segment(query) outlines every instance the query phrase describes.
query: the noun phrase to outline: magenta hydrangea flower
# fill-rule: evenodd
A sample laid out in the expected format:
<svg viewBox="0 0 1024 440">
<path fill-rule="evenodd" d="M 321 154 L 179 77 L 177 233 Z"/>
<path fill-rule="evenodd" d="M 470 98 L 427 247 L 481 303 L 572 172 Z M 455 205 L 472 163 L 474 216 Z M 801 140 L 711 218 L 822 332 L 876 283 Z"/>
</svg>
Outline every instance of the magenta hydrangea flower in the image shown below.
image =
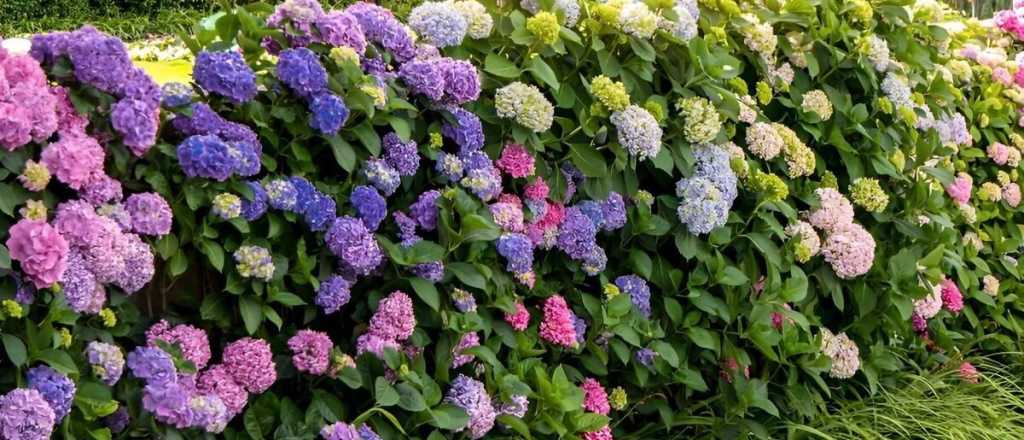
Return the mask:
<svg viewBox="0 0 1024 440">
<path fill-rule="evenodd" d="M 126 210 L 131 214 L 133 231 L 139 234 L 158 236 L 163 236 L 170 232 L 172 220 L 172 215 L 170 207 L 164 198 L 155 192 L 133 194 L 128 197 L 124 205 Z"/>
<path fill-rule="evenodd" d="M 958 205 L 966 205 L 970 199 L 973 180 L 968 174 L 960 172 L 953 182 L 946 186 L 946 192 Z"/>
<path fill-rule="evenodd" d="M 477 332 L 470 332 L 462 335 L 456 345 L 452 348 L 453 360 L 452 368 L 457 368 L 468 363 L 473 361 L 475 359 L 475 355 L 466 353 L 463 352 L 470 348 L 475 347 L 480 345 L 480 340 Z"/>
<path fill-rule="evenodd" d="M 557 294 L 550 297 L 545 301 L 544 308 L 544 317 L 541 323 L 539 333 L 541 338 L 553 344 L 562 346 L 575 348 L 577 345 L 574 314 L 569 308 L 564 298 Z"/>
<path fill-rule="evenodd" d="M 534 158 L 521 144 L 507 144 L 502 151 L 501 156 L 495 163 L 498 168 L 510 176 L 516 178 L 522 178 L 530 176 L 534 174 Z"/>
<path fill-rule="evenodd" d="M 165 320 L 161 320 L 149 328 L 146 333 L 147 345 L 155 347 L 158 340 L 173 345 L 177 345 L 186 359 L 192 362 L 197 370 L 205 368 L 211 357 L 211 351 L 207 334 L 205 330 L 186 324 L 172 326 Z"/>
<path fill-rule="evenodd" d="M 957 314 L 963 309 L 964 305 L 963 300 L 963 296 L 955 282 L 947 278 L 942 280 L 940 284 L 941 288 L 941 295 L 943 306 L 952 313 Z"/>
<path fill-rule="evenodd" d="M 227 371 L 237 383 L 245 388 L 249 392 L 258 394 L 267 390 L 277 380 L 276 365 L 273 360 L 273 354 L 268 343 L 264 340 L 246 337 L 228 344 L 223 350 L 223 364 Z"/>
<path fill-rule="evenodd" d="M 44 149 L 41 156 L 41 161 L 59 181 L 76 190 L 81 189 L 99 175 L 103 175 L 104 150 L 95 139 L 84 134 L 75 134 L 63 133 L 58 140 Z"/>
<path fill-rule="evenodd" d="M 843 279 L 849 279 L 865 274 L 871 267 L 874 260 L 875 242 L 871 234 L 861 226 L 852 222 L 834 229 L 827 237 L 822 245 L 821 252 L 827 262 L 831 265 L 837 276 Z"/>
<path fill-rule="evenodd" d="M 385 348 L 391 348 L 397 351 L 401 349 L 400 345 L 395 340 L 384 337 L 371 332 L 369 332 L 362 335 L 357 338 L 357 355 L 360 355 L 366 352 L 372 353 L 379 358 L 383 358 Z"/>
<path fill-rule="evenodd" d="M 483 437 L 492 429 L 497 415 L 490 398 L 483 383 L 460 373 L 452 382 L 444 401 L 461 408 L 469 415 L 469 422 L 467 426 L 457 431 L 468 428 L 471 439 L 477 439 Z"/>
<path fill-rule="evenodd" d="M 583 410 L 604 415 L 608 415 L 611 410 L 607 394 L 603 386 L 595 378 L 585 378 L 581 386 L 584 394 Z"/>
<path fill-rule="evenodd" d="M 50 286 L 61 278 L 66 268 L 69 247 L 67 242 L 64 238 L 54 227 L 42 221 L 22 219 L 8 230 L 10 236 L 5 244 L 8 249 L 10 257 L 21 264 L 21 269 L 34 284 L 38 288 L 45 288 Z"/>
<path fill-rule="evenodd" d="M 197 381 L 197 390 L 202 393 L 207 394 L 212 394 L 218 396 L 224 404 L 231 415 L 240 413 L 247 403 L 248 394 L 244 388 L 237 383 L 224 365 L 214 365 L 208 369 L 199 373 Z"/>
<path fill-rule="evenodd" d="M 516 302 L 515 307 L 515 313 L 505 313 L 504 316 L 505 321 L 516 331 L 524 331 L 528 326 L 530 318 L 529 312 L 521 302 Z"/>
<path fill-rule="evenodd" d="M 549 188 L 543 178 L 538 177 L 524 187 L 523 196 L 528 200 L 545 201 L 549 194 Z"/>
<path fill-rule="evenodd" d="M 605 426 L 600 429 L 596 431 L 587 432 L 583 434 L 583 440 L 613 440 L 613 435 L 610 426 Z"/>
<path fill-rule="evenodd" d="M 975 384 L 979 382 L 981 376 L 979 372 L 974 365 L 967 361 L 963 361 L 958 369 L 958 374 L 961 379 L 962 380 L 967 383 Z"/>
<path fill-rule="evenodd" d="M 300 330 L 297 334 L 289 339 L 287 343 L 293 353 L 292 358 L 292 362 L 297 370 L 303 372 L 316 375 L 321 375 L 325 373 L 329 364 L 330 358 L 330 352 L 333 346 L 332 342 L 326 333 L 309 330 Z"/>
<path fill-rule="evenodd" d="M 42 394 L 33 389 L 17 388 L 0 397 L 0 438 L 24 440 L 42 440 L 49 439 L 54 428 L 56 418 L 54 412 Z"/>
<path fill-rule="evenodd" d="M 384 338 L 400 341 L 404 341 L 410 337 L 415 329 L 416 322 L 411 298 L 402 291 L 394 291 L 388 296 L 381 300 L 376 311 L 372 317 L 369 326 L 369 331 Z"/>
</svg>

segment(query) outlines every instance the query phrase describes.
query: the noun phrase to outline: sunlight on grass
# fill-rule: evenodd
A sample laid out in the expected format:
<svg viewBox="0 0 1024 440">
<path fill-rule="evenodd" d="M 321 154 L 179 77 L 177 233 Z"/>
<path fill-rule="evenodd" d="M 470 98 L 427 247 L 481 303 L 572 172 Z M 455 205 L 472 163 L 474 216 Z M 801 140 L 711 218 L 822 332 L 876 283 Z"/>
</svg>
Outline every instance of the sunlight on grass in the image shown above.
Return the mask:
<svg viewBox="0 0 1024 440">
<path fill-rule="evenodd" d="M 187 83 L 191 82 L 192 63 L 188 60 L 172 60 L 168 61 L 135 61 L 135 64 L 149 73 L 156 82 L 161 85 L 170 82 L 178 82 Z"/>
</svg>

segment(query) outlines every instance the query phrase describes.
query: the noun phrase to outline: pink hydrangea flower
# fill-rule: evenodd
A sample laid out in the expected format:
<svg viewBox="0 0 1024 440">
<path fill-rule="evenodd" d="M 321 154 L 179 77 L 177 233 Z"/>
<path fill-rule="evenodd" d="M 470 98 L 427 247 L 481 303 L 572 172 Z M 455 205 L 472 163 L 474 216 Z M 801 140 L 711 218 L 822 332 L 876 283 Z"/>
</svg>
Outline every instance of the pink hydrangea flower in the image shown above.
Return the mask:
<svg viewBox="0 0 1024 440">
<path fill-rule="evenodd" d="M 192 362 L 198 370 L 205 368 L 212 356 L 207 333 L 202 329 L 190 325 L 182 324 L 172 326 L 165 320 L 160 320 L 146 331 L 147 345 L 156 346 L 156 341 L 160 340 L 173 345 L 177 343 L 185 358 Z"/>
<path fill-rule="evenodd" d="M 563 297 L 557 294 L 550 297 L 545 301 L 544 308 L 544 318 L 540 326 L 540 333 L 541 338 L 551 343 L 567 347 L 576 347 L 577 343 L 576 337 L 574 316 Z"/>
<path fill-rule="evenodd" d="M 360 355 L 365 352 L 371 352 L 379 358 L 383 357 L 385 348 L 391 348 L 396 350 L 400 350 L 400 346 L 395 340 L 383 337 L 371 332 L 369 332 L 362 335 L 357 338 L 357 355 Z"/>
<path fill-rule="evenodd" d="M 23 219 L 9 229 L 10 236 L 5 244 L 9 251 L 10 257 L 20 263 L 22 270 L 37 288 L 47 288 L 59 280 L 65 271 L 69 247 L 67 242 L 57 229 L 42 221 Z"/>
<path fill-rule="evenodd" d="M 1006 68 L 1002 67 L 995 67 L 992 71 L 992 77 L 995 81 L 1000 83 L 1005 86 L 1009 86 L 1013 84 L 1013 78 L 1010 72 Z"/>
<path fill-rule="evenodd" d="M 1009 147 L 1004 144 L 996 142 L 989 145 L 986 151 L 989 158 L 999 165 L 1004 165 L 1007 163 L 1010 154 Z"/>
<path fill-rule="evenodd" d="M 228 344 L 223 350 L 223 364 L 227 371 L 236 382 L 252 393 L 261 393 L 267 390 L 276 380 L 276 365 L 273 360 L 273 354 L 268 343 L 264 340 L 246 337 Z"/>
<path fill-rule="evenodd" d="M 96 177 L 103 175 L 104 150 L 94 138 L 81 134 L 76 135 L 63 133 L 57 142 L 52 143 L 41 153 L 41 161 L 59 181 L 78 191 Z"/>
<path fill-rule="evenodd" d="M 1002 199 L 1011 207 L 1016 208 L 1021 203 L 1021 190 L 1019 185 L 1014 182 L 1010 182 L 1002 187 Z"/>
<path fill-rule="evenodd" d="M 973 384 L 977 384 L 980 379 L 980 374 L 976 368 L 970 362 L 964 361 L 960 366 L 958 372 L 961 379 L 965 382 Z"/>
<path fill-rule="evenodd" d="M 946 192 L 957 204 L 964 205 L 970 200 L 971 194 L 971 190 L 973 183 L 973 179 L 965 173 L 961 172 L 958 175 L 951 184 L 946 187 Z"/>
<path fill-rule="evenodd" d="M 581 386 L 584 393 L 584 397 L 583 408 L 587 411 L 604 415 L 608 415 L 611 410 L 607 394 L 603 386 L 596 380 L 592 378 L 585 378 Z"/>
<path fill-rule="evenodd" d="M 515 305 L 516 311 L 513 313 L 505 313 L 504 316 L 505 321 L 516 331 L 524 331 L 528 326 L 530 318 L 529 312 L 521 302 L 517 302 Z"/>
<path fill-rule="evenodd" d="M 807 215 L 807 221 L 813 226 L 827 232 L 831 232 L 841 227 L 849 224 L 853 222 L 854 211 L 852 205 L 847 198 L 834 188 L 821 188 L 816 190 L 816 194 L 819 199 L 819 207 L 810 211 Z"/>
<path fill-rule="evenodd" d="M 57 129 L 59 133 L 84 133 L 85 129 L 89 123 L 88 119 L 78 113 L 71 102 L 68 90 L 63 87 L 53 87 L 51 91 L 56 100 Z"/>
<path fill-rule="evenodd" d="M 957 285 L 951 280 L 947 278 L 941 282 L 941 294 L 944 307 L 949 311 L 957 315 L 962 310 L 964 305 L 963 301 L 963 297 Z"/>
<path fill-rule="evenodd" d="M 224 365 L 215 365 L 199 374 L 197 382 L 197 390 L 204 394 L 213 394 L 220 398 L 232 415 L 240 413 L 247 403 L 248 395 L 245 389 L 234 380 Z"/>
<path fill-rule="evenodd" d="M 316 375 L 321 375 L 326 372 L 330 362 L 330 354 L 333 344 L 330 338 L 326 333 L 309 330 L 300 330 L 297 334 L 289 339 L 287 343 L 293 353 L 292 362 L 297 370 L 303 372 Z"/>
<path fill-rule="evenodd" d="M 609 426 L 605 426 L 600 429 L 596 431 L 589 432 L 583 433 L 583 440 L 614 440 L 613 435 L 611 430 Z"/>
<path fill-rule="evenodd" d="M 510 203 L 499 202 L 493 204 L 489 207 L 493 220 L 502 230 L 512 232 L 521 232 L 524 228 L 524 215 L 521 207 Z"/>
<path fill-rule="evenodd" d="M 501 156 L 496 162 L 497 167 L 510 176 L 516 178 L 523 178 L 534 174 L 534 158 L 522 145 L 516 144 L 507 144 L 502 152 Z"/>
<path fill-rule="evenodd" d="M 525 198 L 532 200 L 543 201 L 549 196 L 549 187 L 543 179 L 538 177 L 525 186 L 523 194 Z"/>
<path fill-rule="evenodd" d="M 401 291 L 394 291 L 387 297 L 381 300 L 378 309 L 371 319 L 369 327 L 370 332 L 387 339 L 403 341 L 409 338 L 415 329 L 416 321 L 410 296 Z"/>
<path fill-rule="evenodd" d="M 462 335 L 455 347 L 452 348 L 453 358 L 453 368 L 457 368 L 470 362 L 475 359 L 475 355 L 466 353 L 462 353 L 466 350 L 480 345 L 479 336 L 477 332 L 471 332 Z"/>
<path fill-rule="evenodd" d="M 821 252 L 827 262 L 831 265 L 837 276 L 843 279 L 849 279 L 865 274 L 871 267 L 874 260 L 875 242 L 871 234 L 858 224 L 850 223 L 846 225 L 836 228 L 826 239 L 822 247 Z"/>
<path fill-rule="evenodd" d="M 31 113 L 26 109 L 18 105 L 11 103 L 4 102 L 0 104 L 0 146 L 8 151 L 12 151 L 28 143 L 31 139 L 32 126 Z"/>
</svg>

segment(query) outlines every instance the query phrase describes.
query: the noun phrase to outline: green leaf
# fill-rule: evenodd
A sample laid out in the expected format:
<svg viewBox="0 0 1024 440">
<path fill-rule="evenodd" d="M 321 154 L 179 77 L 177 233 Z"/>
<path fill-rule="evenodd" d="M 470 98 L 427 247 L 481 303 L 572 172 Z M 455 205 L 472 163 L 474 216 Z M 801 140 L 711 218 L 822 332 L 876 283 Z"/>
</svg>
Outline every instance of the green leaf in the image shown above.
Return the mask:
<svg viewBox="0 0 1024 440">
<path fill-rule="evenodd" d="M 247 295 L 239 296 L 239 309 L 246 329 L 249 334 L 253 334 L 258 330 L 263 318 L 262 308 L 260 302 L 254 297 Z"/>
<path fill-rule="evenodd" d="M 326 136 L 328 142 L 331 146 L 333 154 L 338 164 L 346 171 L 351 173 L 355 169 L 356 163 L 356 155 L 354 150 L 350 144 L 338 135 Z"/>
<path fill-rule="evenodd" d="M 64 351 L 53 349 L 48 349 L 36 354 L 35 359 L 44 362 L 54 369 L 66 375 L 76 375 L 80 372 L 70 355 Z"/>
<path fill-rule="evenodd" d="M 555 73 L 547 63 L 543 61 L 543 58 L 538 56 L 530 59 L 526 64 L 526 70 L 530 72 L 534 77 L 536 79 L 547 84 L 553 92 L 557 92 L 560 88 L 560 84 Z"/>
<path fill-rule="evenodd" d="M 400 396 L 397 390 L 383 377 L 377 377 L 375 384 L 374 393 L 377 404 L 384 407 L 396 405 L 400 400 Z"/>
<path fill-rule="evenodd" d="M 405 383 L 400 383 L 395 386 L 399 396 L 398 406 L 408 411 L 417 412 L 428 409 L 426 403 L 423 397 L 419 391 L 413 387 Z"/>
<path fill-rule="evenodd" d="M 426 240 L 420 240 L 411 247 L 406 250 L 407 256 L 407 261 L 411 264 L 416 264 L 434 262 L 443 260 L 445 253 L 445 249 L 437 243 Z"/>
<path fill-rule="evenodd" d="M 501 233 L 500 229 L 492 220 L 476 214 L 471 214 L 462 218 L 460 235 L 463 241 L 467 242 L 484 241 L 492 241 L 497 240 Z"/>
<path fill-rule="evenodd" d="M 570 159 L 580 170 L 586 177 L 608 177 L 608 169 L 603 155 L 590 145 L 582 144 L 572 144 L 570 147 Z"/>
<path fill-rule="evenodd" d="M 431 424 L 436 427 L 445 430 L 455 431 L 463 429 L 468 423 L 469 419 L 468 414 L 462 409 L 456 406 L 449 404 L 442 404 L 429 411 L 432 417 Z"/>
<path fill-rule="evenodd" d="M 224 257 L 225 259 L 223 248 L 216 242 L 209 240 L 204 240 L 201 242 L 203 252 L 208 258 L 212 266 L 220 272 L 223 272 L 224 262 Z"/>
<path fill-rule="evenodd" d="M 656 341 L 652 343 L 652 347 L 668 364 L 674 368 L 678 368 L 679 362 L 679 358 L 676 351 L 669 343 L 662 341 Z"/>
<path fill-rule="evenodd" d="M 521 75 L 520 69 L 504 57 L 495 53 L 489 53 L 485 59 L 484 71 L 498 77 L 513 79 L 518 79 Z"/>
<path fill-rule="evenodd" d="M 717 336 L 705 328 L 697 327 L 692 327 L 687 330 L 687 336 L 698 346 L 705 349 L 714 351 L 715 353 L 719 353 L 719 340 Z"/>
<path fill-rule="evenodd" d="M 744 285 L 750 281 L 744 273 L 734 266 L 727 266 L 719 276 L 718 282 L 725 285 L 732 286 L 739 286 Z"/>
<path fill-rule="evenodd" d="M 3 334 L 2 339 L 7 356 L 10 359 L 11 363 L 18 367 L 25 366 L 27 359 L 26 348 L 21 339 L 14 335 L 10 334 Z"/>
<path fill-rule="evenodd" d="M 791 270 L 791 277 L 786 280 L 780 293 L 780 297 L 787 302 L 798 302 L 802 300 L 806 297 L 808 286 L 808 279 L 802 270 L 798 266 L 793 266 Z"/>
<path fill-rule="evenodd" d="M 288 306 L 298 306 L 307 304 L 302 298 L 292 293 L 283 291 L 274 291 L 268 295 L 268 300 L 271 302 L 276 302 Z"/>
<path fill-rule="evenodd" d="M 435 311 L 439 311 L 440 301 L 439 294 L 433 283 L 424 279 L 418 277 L 414 277 L 408 279 L 418 297 L 422 300 Z"/>
<path fill-rule="evenodd" d="M 462 283 L 479 289 L 486 290 L 487 286 L 487 281 L 473 265 L 465 262 L 457 262 L 447 265 L 447 270 L 452 272 Z"/>
</svg>

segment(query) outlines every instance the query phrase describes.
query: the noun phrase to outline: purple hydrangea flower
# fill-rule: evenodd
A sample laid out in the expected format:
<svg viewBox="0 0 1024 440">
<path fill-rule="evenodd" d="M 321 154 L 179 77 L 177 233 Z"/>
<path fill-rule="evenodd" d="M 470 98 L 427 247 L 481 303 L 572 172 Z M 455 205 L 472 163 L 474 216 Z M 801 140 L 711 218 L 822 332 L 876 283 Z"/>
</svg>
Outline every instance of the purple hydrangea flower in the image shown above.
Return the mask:
<svg viewBox="0 0 1024 440">
<path fill-rule="evenodd" d="M 310 127 L 323 134 L 332 135 L 338 132 L 349 116 L 349 111 L 342 99 L 335 95 L 330 93 L 323 93 L 318 95 L 309 102 L 309 109 L 312 114 L 309 120 Z"/>
<path fill-rule="evenodd" d="M 124 241 L 121 247 L 124 259 L 124 269 L 113 283 L 119 287 L 128 295 L 135 293 L 147 284 L 152 278 L 155 273 L 154 257 L 150 248 L 138 235 L 127 233 L 122 235 Z"/>
<path fill-rule="evenodd" d="M 109 386 L 112 386 L 118 382 L 122 374 L 125 363 L 124 356 L 119 346 L 98 341 L 92 341 L 87 345 L 86 352 L 86 357 L 93 371 L 100 380 Z"/>
<path fill-rule="evenodd" d="M 363 174 L 369 182 L 386 196 L 391 196 L 401 183 L 400 176 L 397 171 L 381 159 L 372 158 L 366 161 L 363 170 Z"/>
<path fill-rule="evenodd" d="M 296 206 L 298 202 L 298 191 L 289 179 L 277 179 L 269 182 L 264 186 L 270 206 L 276 209 L 290 211 L 296 211 Z"/>
<path fill-rule="evenodd" d="M 464 165 L 461 159 L 456 155 L 443 152 L 439 152 L 435 166 L 435 170 L 446 177 L 450 181 L 454 182 L 462 179 L 464 172 Z"/>
<path fill-rule="evenodd" d="M 468 61 L 449 58 L 441 58 L 437 60 L 443 80 L 445 96 L 444 99 L 445 103 L 452 105 L 459 105 L 474 101 L 479 97 L 481 89 L 479 74 L 475 66 Z"/>
<path fill-rule="evenodd" d="M 400 176 L 411 176 L 415 174 L 419 166 L 420 159 L 415 141 L 403 142 L 399 136 L 395 133 L 389 133 L 383 137 L 383 147 L 385 151 L 385 159 L 389 165 L 397 171 Z"/>
<path fill-rule="evenodd" d="M 624 275 L 615 279 L 615 285 L 624 293 L 629 295 L 633 304 L 644 318 L 650 318 L 651 314 L 651 308 L 650 299 L 651 293 L 647 282 L 643 279 L 636 275 Z"/>
<path fill-rule="evenodd" d="M 125 430 L 129 424 L 131 419 L 127 409 L 123 406 L 119 406 L 117 410 L 110 415 L 103 418 L 103 425 L 109 428 L 113 434 L 119 433 Z"/>
<path fill-rule="evenodd" d="M 587 322 L 582 318 L 574 314 L 574 322 L 573 324 L 577 343 L 581 344 L 585 343 L 586 339 Z"/>
<path fill-rule="evenodd" d="M 649 348 L 643 348 L 635 352 L 634 356 L 637 361 L 641 364 L 647 367 L 651 367 L 653 364 L 655 358 L 657 357 L 658 353 L 653 350 Z"/>
<path fill-rule="evenodd" d="M 102 175 L 91 179 L 80 192 L 81 198 L 94 205 L 101 205 L 107 203 L 115 203 L 120 202 L 123 196 L 123 192 L 121 182 L 106 175 Z"/>
<path fill-rule="evenodd" d="M 326 234 L 325 239 L 328 247 L 335 255 L 341 259 L 343 267 L 352 271 L 357 274 L 367 275 L 383 261 L 383 254 L 374 236 L 360 220 L 347 216 L 343 216 L 336 219 Z"/>
<path fill-rule="evenodd" d="M 334 220 L 337 216 L 337 209 L 334 199 L 316 190 L 307 205 L 304 214 L 304 218 L 310 230 L 317 232 L 325 230 Z"/>
<path fill-rule="evenodd" d="M 619 229 L 625 226 L 626 220 L 625 204 L 622 196 L 618 193 L 613 191 L 609 194 L 608 198 L 601 202 L 602 216 L 604 220 L 602 225 L 602 229 L 608 231 Z"/>
<path fill-rule="evenodd" d="M 43 395 L 34 389 L 17 388 L 0 397 L 0 438 L 24 440 L 42 440 L 49 439 L 54 428 L 55 422 L 54 412 Z"/>
<path fill-rule="evenodd" d="M 332 314 L 350 301 L 350 283 L 342 277 L 337 275 L 331 275 L 321 283 L 318 289 L 316 299 L 316 304 L 322 308 L 326 314 Z"/>
<path fill-rule="evenodd" d="M 295 189 L 296 191 L 296 201 L 292 211 L 299 214 L 305 214 L 311 202 L 319 191 L 315 187 L 308 179 L 300 176 L 291 176 L 288 180 Z"/>
<path fill-rule="evenodd" d="M 453 356 L 453 361 L 452 368 L 457 368 L 468 363 L 473 361 L 475 359 L 475 355 L 466 353 L 462 353 L 466 350 L 480 345 L 479 335 L 475 332 L 470 332 L 462 335 L 456 345 L 452 350 Z"/>
<path fill-rule="evenodd" d="M 241 215 L 248 221 L 254 221 L 263 216 L 267 212 L 268 194 L 258 182 L 251 181 L 247 181 L 246 184 L 253 194 L 252 200 L 242 197 L 241 203 Z"/>
<path fill-rule="evenodd" d="M 187 389 L 174 379 L 166 382 L 148 382 L 143 389 L 142 403 L 145 410 L 153 414 L 154 418 L 159 422 L 182 428 L 188 427 L 190 423 L 188 403 L 191 396 Z"/>
<path fill-rule="evenodd" d="M 111 113 L 111 119 L 112 127 L 123 136 L 123 143 L 138 157 L 143 156 L 155 142 L 159 123 L 159 108 L 155 105 L 142 100 L 125 98 L 118 101 L 113 107 Z"/>
<path fill-rule="evenodd" d="M 376 231 L 383 220 L 387 215 L 387 207 L 385 199 L 381 196 L 377 190 L 369 186 L 362 185 L 356 187 L 352 192 L 350 198 L 350 202 L 356 210 L 357 215 L 369 230 Z"/>
<path fill-rule="evenodd" d="M 406 32 L 403 24 L 388 10 L 374 4 L 360 1 L 347 7 L 344 11 L 353 15 L 358 20 L 367 40 L 376 43 L 389 52 L 401 64 L 415 57 L 415 44 L 410 35 Z"/>
<path fill-rule="evenodd" d="M 177 148 L 178 160 L 186 176 L 210 178 L 219 181 L 227 180 L 238 166 L 238 162 L 229 154 L 229 146 L 218 137 L 213 135 L 193 135 L 185 139 Z"/>
<path fill-rule="evenodd" d="M 235 51 L 217 52 L 199 52 L 193 70 L 193 77 L 198 85 L 206 91 L 224 96 L 236 104 L 240 104 L 252 100 L 256 95 L 257 91 L 254 72 L 246 63 L 240 53 Z"/>
<path fill-rule="evenodd" d="M 559 228 L 556 246 L 565 252 L 572 258 L 576 260 L 582 260 L 592 253 L 592 249 L 597 246 L 596 241 L 596 229 L 593 223 L 583 212 L 580 208 L 574 206 L 566 209 L 565 218 Z"/>
<path fill-rule="evenodd" d="M 399 228 L 399 233 L 401 241 L 401 246 L 406 247 L 410 247 L 422 239 L 416 233 L 418 223 L 417 223 L 415 219 L 400 211 L 396 211 L 393 215 L 395 221 Z"/>
<path fill-rule="evenodd" d="M 27 377 L 29 387 L 39 392 L 51 407 L 54 413 L 56 424 L 69 414 L 76 390 L 75 384 L 68 377 L 45 365 L 41 365 L 28 370 Z"/>
<path fill-rule="evenodd" d="M 318 18 L 315 22 L 319 35 L 318 40 L 328 45 L 338 47 L 342 46 L 352 48 L 357 54 L 364 54 L 367 44 L 367 42 L 362 29 L 356 17 L 353 15 L 343 11 L 332 11 Z"/>
<path fill-rule="evenodd" d="M 451 139 L 460 147 L 462 153 L 480 150 L 484 144 L 484 135 L 481 122 L 475 114 L 459 107 L 452 106 L 447 108 L 448 112 L 451 114 L 451 118 L 446 120 L 442 127 L 442 135 Z"/>
<path fill-rule="evenodd" d="M 106 35 L 91 27 L 86 26 L 70 34 L 67 42 L 66 53 L 74 66 L 75 76 L 80 82 L 91 85 L 99 90 L 113 94 L 118 94 L 129 75 L 133 67 L 130 57 L 122 41 L 118 38 Z"/>
<path fill-rule="evenodd" d="M 506 259 L 506 270 L 513 273 L 518 274 L 526 273 L 532 271 L 534 245 L 531 240 L 525 235 L 518 233 L 508 233 L 501 236 L 498 241 L 497 246 L 497 252 Z"/>
<path fill-rule="evenodd" d="M 561 172 L 565 179 L 567 187 L 564 192 L 563 199 L 566 203 L 572 198 L 576 191 L 576 188 L 583 183 L 585 177 L 581 171 L 570 162 L 566 161 L 561 165 Z"/>
<path fill-rule="evenodd" d="M 147 346 L 136 347 L 128 356 L 127 365 L 133 375 L 151 384 L 160 384 L 176 381 L 176 370 L 171 356 L 159 348 Z"/>
<path fill-rule="evenodd" d="M 432 231 L 437 228 L 438 214 L 438 209 L 436 202 L 441 194 L 439 190 L 430 190 L 421 193 L 416 202 L 412 204 L 409 208 L 412 218 L 416 220 L 420 228 L 426 231 Z"/>
<path fill-rule="evenodd" d="M 163 96 L 161 104 L 166 107 L 183 107 L 190 104 L 194 96 L 194 92 L 191 87 L 186 84 L 179 82 L 167 82 L 160 88 Z"/>
<path fill-rule="evenodd" d="M 529 401 L 526 395 L 515 395 L 510 396 L 510 401 L 499 405 L 499 413 L 509 415 L 518 418 L 524 418 L 529 408 Z"/>
<path fill-rule="evenodd" d="M 443 262 L 439 261 L 417 264 L 411 267 L 411 271 L 417 276 L 431 282 L 440 282 L 444 275 L 445 269 Z"/>
<path fill-rule="evenodd" d="M 277 77 L 299 96 L 308 99 L 327 93 L 327 73 L 315 53 L 304 47 L 285 49 L 280 53 L 276 69 Z"/>
<path fill-rule="evenodd" d="M 462 408 L 469 416 L 469 423 L 464 429 L 468 429 L 471 438 L 476 439 L 483 437 L 492 429 L 497 415 L 490 398 L 483 383 L 460 373 L 452 382 L 444 401 Z"/>
<path fill-rule="evenodd" d="M 440 64 L 431 58 L 426 60 L 414 60 L 404 64 L 400 68 L 398 73 L 399 77 L 408 88 L 411 93 L 425 96 L 433 102 L 440 102 L 444 94 L 445 85 Z"/>
<path fill-rule="evenodd" d="M 94 297 L 98 291 L 105 295 L 103 288 L 96 280 L 94 274 L 89 271 L 80 252 L 73 248 L 68 254 L 66 268 L 59 281 L 66 300 L 71 309 L 79 313 L 99 313 L 98 309 L 93 308 Z"/>
<path fill-rule="evenodd" d="M 579 202 L 576 206 L 579 210 L 591 220 L 595 227 L 599 229 L 603 227 L 605 219 L 604 218 L 604 212 L 601 207 L 600 203 L 590 200 Z"/>
<path fill-rule="evenodd" d="M 467 313 L 476 311 L 477 306 L 475 298 L 471 292 L 457 288 L 452 291 L 451 298 L 453 303 L 460 312 Z"/>
<path fill-rule="evenodd" d="M 133 231 L 139 234 L 162 236 L 170 232 L 172 220 L 172 214 L 169 205 L 163 197 L 155 192 L 133 194 L 128 197 L 124 205 L 125 209 L 131 214 Z"/>
</svg>

